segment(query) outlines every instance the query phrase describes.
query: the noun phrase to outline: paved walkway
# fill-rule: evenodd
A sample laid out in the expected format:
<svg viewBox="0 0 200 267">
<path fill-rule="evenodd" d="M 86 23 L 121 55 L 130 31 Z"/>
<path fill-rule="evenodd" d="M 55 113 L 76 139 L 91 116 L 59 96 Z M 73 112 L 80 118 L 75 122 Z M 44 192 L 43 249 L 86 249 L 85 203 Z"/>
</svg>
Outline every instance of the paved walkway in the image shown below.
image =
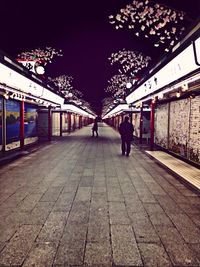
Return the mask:
<svg viewBox="0 0 200 267">
<path fill-rule="evenodd" d="M 187 266 L 200 266 L 200 199 L 197 194 L 186 187 L 142 151 L 133 146 L 130 157 L 121 156 L 119 135 L 110 127 L 103 125 L 99 130 L 100 138 L 91 138 L 91 127 L 86 127 L 60 140 L 24 156 L 1 168 L 0 173 L 0 266 L 46 267 L 87 266 L 109 267 L 114 266 L 150 266 L 154 267 Z"/>
<path fill-rule="evenodd" d="M 145 152 L 154 158 L 161 164 L 167 168 L 172 171 L 180 177 L 183 181 L 188 183 L 188 185 L 192 186 L 192 187 L 200 192 L 200 169 L 194 167 L 187 163 L 172 156 L 165 152 L 161 151 L 147 151 Z"/>
</svg>

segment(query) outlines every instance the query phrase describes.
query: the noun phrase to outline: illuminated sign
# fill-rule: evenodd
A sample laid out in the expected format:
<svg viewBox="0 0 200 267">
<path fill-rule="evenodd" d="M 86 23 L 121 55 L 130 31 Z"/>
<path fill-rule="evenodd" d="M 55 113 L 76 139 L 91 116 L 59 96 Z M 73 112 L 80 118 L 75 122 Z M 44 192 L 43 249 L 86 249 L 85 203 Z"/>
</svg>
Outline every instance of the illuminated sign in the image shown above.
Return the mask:
<svg viewBox="0 0 200 267">
<path fill-rule="evenodd" d="M 179 79 L 184 76 L 199 68 L 199 67 L 195 62 L 193 47 L 194 46 L 190 45 L 178 55 L 162 68 L 154 75 L 152 76 L 145 82 L 140 86 L 133 92 L 128 96 L 126 98 L 127 103 L 132 103 L 136 101 L 141 99 L 146 96 Z M 200 47 L 200 36 L 195 42 L 198 47 Z"/>
</svg>

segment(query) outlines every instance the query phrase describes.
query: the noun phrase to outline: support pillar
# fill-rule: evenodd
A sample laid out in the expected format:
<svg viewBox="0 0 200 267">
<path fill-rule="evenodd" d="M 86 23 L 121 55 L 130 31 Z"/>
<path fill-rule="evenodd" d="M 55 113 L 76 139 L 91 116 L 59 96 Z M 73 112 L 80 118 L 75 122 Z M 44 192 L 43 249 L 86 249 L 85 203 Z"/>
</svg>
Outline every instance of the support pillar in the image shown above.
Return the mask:
<svg viewBox="0 0 200 267">
<path fill-rule="evenodd" d="M 140 109 L 140 130 L 139 143 L 142 144 L 142 140 L 143 128 L 143 103 Z"/>
<path fill-rule="evenodd" d="M 154 122 L 155 106 L 155 100 L 152 100 L 151 105 L 150 120 L 150 149 L 153 150 L 154 148 Z"/>
<path fill-rule="evenodd" d="M 79 129 L 83 128 L 82 127 L 82 116 L 79 116 Z"/>
<path fill-rule="evenodd" d="M 51 141 L 52 135 L 52 117 L 51 106 L 49 106 L 48 109 L 48 141 Z"/>
<path fill-rule="evenodd" d="M 5 152 L 6 148 L 6 99 L 4 98 L 2 98 L 2 151 Z"/>
<path fill-rule="evenodd" d="M 60 137 L 62 137 L 63 127 L 63 119 L 62 121 L 63 116 L 63 112 L 60 112 Z"/>
<path fill-rule="evenodd" d="M 68 131 L 70 134 L 71 130 L 71 113 L 70 112 L 67 114 L 68 118 Z"/>
<path fill-rule="evenodd" d="M 20 148 L 23 149 L 24 147 L 24 137 L 25 139 L 24 130 L 24 111 L 25 113 L 24 106 L 24 101 L 21 101 L 20 104 Z"/>
</svg>

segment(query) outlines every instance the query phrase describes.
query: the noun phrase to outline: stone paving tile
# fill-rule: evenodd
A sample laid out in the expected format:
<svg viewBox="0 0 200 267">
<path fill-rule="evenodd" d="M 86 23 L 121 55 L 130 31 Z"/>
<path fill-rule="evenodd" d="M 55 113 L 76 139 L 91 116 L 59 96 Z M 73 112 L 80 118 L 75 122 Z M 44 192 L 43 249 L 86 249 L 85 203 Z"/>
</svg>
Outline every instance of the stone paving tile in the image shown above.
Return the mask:
<svg viewBox="0 0 200 267">
<path fill-rule="evenodd" d="M 41 228 L 41 226 L 25 225 L 19 228 L 19 229 L 11 239 L 9 242 L 1 252 L 0 255 L 0 264 L 9 266 L 10 265 L 21 265 L 25 259 L 32 246 L 35 239 Z"/>
<path fill-rule="evenodd" d="M 79 223 L 79 224 L 83 223 L 88 223 L 89 219 L 89 215 L 90 203 L 89 201 L 77 201 L 79 202 L 74 202 L 71 210 L 69 214 L 68 221 L 72 223 Z"/>
<path fill-rule="evenodd" d="M 83 176 L 81 179 L 79 186 L 82 187 L 92 187 L 94 182 L 94 176 Z"/>
<path fill-rule="evenodd" d="M 100 194 L 92 194 L 90 210 L 90 217 L 91 215 L 91 214 L 95 214 L 97 217 L 99 213 L 100 216 L 104 216 L 108 215 L 108 204 L 106 194 L 102 193 L 98 193 Z"/>
<path fill-rule="evenodd" d="M 134 231 L 137 242 L 138 243 L 159 243 L 161 242 L 159 237 L 154 228 L 151 224 L 152 223 L 147 223 L 149 224 L 133 224 L 133 231 Z"/>
<path fill-rule="evenodd" d="M 50 187 L 44 194 L 40 200 L 40 201 L 49 202 L 55 202 L 58 198 L 58 197 L 61 192 L 63 188 L 64 187 L 57 186 L 55 187 Z"/>
<path fill-rule="evenodd" d="M 63 264 L 64 266 L 69 265 L 82 265 L 84 260 L 85 242 L 85 240 L 72 240 L 66 241 L 64 240 L 66 239 L 62 238 L 60 245 L 59 245 L 55 259 L 55 264 Z"/>
<path fill-rule="evenodd" d="M 113 224 L 130 224 L 131 222 L 128 216 L 125 205 L 123 202 L 109 202 L 109 209 L 110 223 Z"/>
<path fill-rule="evenodd" d="M 57 248 L 55 244 L 47 242 L 43 243 L 37 243 L 31 250 L 22 266 L 23 267 L 45 267 L 52 266 L 56 252 Z"/>
<path fill-rule="evenodd" d="M 86 265 L 91 266 L 101 265 L 106 266 L 112 266 L 111 247 L 109 242 L 87 242 L 86 247 L 85 255 L 85 259 L 84 261 Z"/>
<path fill-rule="evenodd" d="M 8 224 L 1 224 L 0 227 L 0 231 L 1 229 L 0 234 L 1 232 L 0 237 L 0 243 L 4 244 L 14 235 L 18 228 L 18 225 L 16 225 L 12 223 L 13 224 L 9 223 L 10 224 L 6 223 Z"/>
<path fill-rule="evenodd" d="M 108 201 L 112 201 L 121 202 L 119 201 L 123 202 L 124 200 L 122 193 L 120 189 L 121 188 L 115 187 L 110 187 L 108 188 L 107 189 L 108 197 Z"/>
<path fill-rule="evenodd" d="M 157 229 L 158 233 L 171 260 L 174 266 L 199 266 L 200 262 L 197 258 L 195 254 L 184 240 L 181 235 L 177 230 L 176 228 L 172 227 L 167 228 L 161 227 Z"/>
<path fill-rule="evenodd" d="M 28 215 L 25 219 L 25 220 L 24 224 L 41 225 L 43 225 L 45 222 L 47 218 L 53 207 L 54 203 L 55 202 L 39 202 L 31 212 L 32 213 L 28 213 Z"/>
<path fill-rule="evenodd" d="M 144 262 L 144 266 L 147 267 L 153 267 L 157 266 L 162 267 L 171 267 L 173 266 L 168 255 L 167 254 L 164 248 L 161 244 L 152 244 L 140 243 L 139 246 L 140 251 Z"/>
<path fill-rule="evenodd" d="M 189 203 L 181 203 L 177 205 L 179 205 L 179 206 L 182 210 L 184 212 L 190 216 L 192 215 L 199 214 L 200 216 L 200 209 L 194 205 L 193 205 Z"/>
<path fill-rule="evenodd" d="M 163 212 L 164 213 L 156 213 L 152 214 L 149 216 L 151 221 L 154 226 L 160 225 L 164 225 L 166 227 L 173 226 L 173 224 L 169 217 Z"/>
<path fill-rule="evenodd" d="M 195 223 L 198 228 L 200 229 L 200 215 L 199 214 L 195 214 L 191 216 L 190 215 L 191 220 Z"/>
<path fill-rule="evenodd" d="M 97 213 L 96 211 L 94 212 L 90 212 L 90 216 L 89 220 L 88 231 L 87 240 L 90 242 L 97 242 L 108 241 L 110 238 L 110 230 L 109 219 L 108 214 L 102 214 L 101 212 Z"/>
<path fill-rule="evenodd" d="M 117 266 L 143 266 L 142 260 L 137 246 L 133 231 L 132 230 L 131 226 L 121 225 L 112 225 L 111 228 L 111 236 L 112 242 L 113 258 L 114 264 Z"/>
<path fill-rule="evenodd" d="M 69 213 L 63 212 L 51 212 L 47 219 L 38 236 L 36 241 L 39 242 L 51 242 L 58 243 L 62 235 L 66 222 L 68 214 Z"/>
<path fill-rule="evenodd" d="M 132 200 L 127 198 L 125 202 L 126 204 L 126 208 L 129 215 L 131 216 L 132 213 L 136 213 L 145 212 L 145 209 L 143 204 L 139 199 L 137 200 L 133 199 L 133 201 L 130 201 Z"/>
<path fill-rule="evenodd" d="M 164 211 L 160 205 L 156 203 L 143 203 L 144 207 L 146 211 L 150 216 L 150 214 L 159 213 L 163 213 Z"/>
<path fill-rule="evenodd" d="M 75 201 L 90 201 L 91 197 L 92 188 L 90 187 L 79 187 L 76 194 L 75 199 Z"/>
<path fill-rule="evenodd" d="M 100 127 L 101 136 L 95 140 L 90 137 L 90 128 L 85 127 L 34 153 L 3 167 L 0 172 L 0 265 L 27 267 L 50 267 L 83 266 L 81 267 L 142 266 L 162 267 L 169 266 L 183 266 L 200 267 L 199 259 L 200 251 L 200 197 L 159 166 L 135 146 L 132 147 L 132 152 L 129 158 L 120 157 L 120 136 L 109 127 Z"/>
<path fill-rule="evenodd" d="M 62 192 L 59 196 L 53 208 L 53 211 L 64 212 L 64 211 L 67 212 L 71 210 L 71 207 L 75 196 L 75 192 L 71 191 L 73 192 Z"/>
<path fill-rule="evenodd" d="M 168 214 L 168 213 L 172 213 L 176 214 L 183 213 L 183 211 L 176 203 L 173 199 L 170 198 L 172 197 L 166 196 L 156 196 L 156 198 L 158 202 L 164 211 Z"/>
<path fill-rule="evenodd" d="M 23 199 L 17 207 L 17 210 L 24 212 L 28 212 L 32 210 L 36 205 L 42 196 L 41 192 L 40 194 L 30 194 Z"/>
<path fill-rule="evenodd" d="M 186 214 L 177 214 L 179 215 L 173 214 L 169 214 L 169 216 L 187 243 L 200 243 L 200 230 Z"/>
<path fill-rule="evenodd" d="M 27 196 L 29 192 L 28 192 L 27 188 L 21 188 L 19 189 L 12 195 L 5 201 L 7 202 L 2 202 L 4 203 L 0 206 L 3 208 L 9 208 L 13 207 L 14 208 Z"/>
</svg>

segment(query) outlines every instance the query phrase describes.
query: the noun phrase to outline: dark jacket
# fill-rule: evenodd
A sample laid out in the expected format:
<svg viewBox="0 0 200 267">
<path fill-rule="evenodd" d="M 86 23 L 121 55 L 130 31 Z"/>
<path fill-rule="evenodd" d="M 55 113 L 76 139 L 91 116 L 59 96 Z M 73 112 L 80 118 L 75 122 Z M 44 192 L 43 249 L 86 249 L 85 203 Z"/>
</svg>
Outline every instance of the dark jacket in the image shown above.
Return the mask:
<svg viewBox="0 0 200 267">
<path fill-rule="evenodd" d="M 98 129 L 98 124 L 96 120 L 93 125 L 92 130 L 97 131 Z"/>
<path fill-rule="evenodd" d="M 121 138 L 127 141 L 131 141 L 133 138 L 133 134 L 134 128 L 132 124 L 132 123 L 125 121 L 121 123 L 119 127 L 119 132 L 121 136 Z"/>
</svg>

